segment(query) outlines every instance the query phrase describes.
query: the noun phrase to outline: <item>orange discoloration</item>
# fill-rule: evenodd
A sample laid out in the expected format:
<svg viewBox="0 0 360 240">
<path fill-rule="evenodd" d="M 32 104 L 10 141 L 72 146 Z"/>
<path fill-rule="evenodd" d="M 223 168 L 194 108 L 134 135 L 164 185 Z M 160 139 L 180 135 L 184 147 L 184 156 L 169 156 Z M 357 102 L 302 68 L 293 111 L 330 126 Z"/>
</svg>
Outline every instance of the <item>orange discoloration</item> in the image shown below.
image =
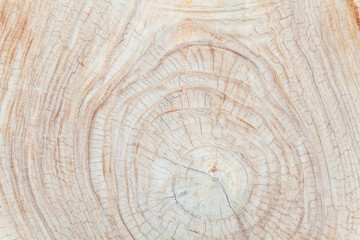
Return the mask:
<svg viewBox="0 0 360 240">
<path fill-rule="evenodd" d="M 198 231 L 194 230 L 188 229 L 188 231 L 198 234 L 200 234 Z"/>
<path fill-rule="evenodd" d="M 215 164 L 209 171 L 209 172 L 214 173 L 217 171 Z"/>
<path fill-rule="evenodd" d="M 348 0 L 350 5 L 350 7 L 355 18 L 355 21 L 359 30 L 360 30 L 360 19 L 358 6 L 356 5 L 355 0 Z"/>
</svg>

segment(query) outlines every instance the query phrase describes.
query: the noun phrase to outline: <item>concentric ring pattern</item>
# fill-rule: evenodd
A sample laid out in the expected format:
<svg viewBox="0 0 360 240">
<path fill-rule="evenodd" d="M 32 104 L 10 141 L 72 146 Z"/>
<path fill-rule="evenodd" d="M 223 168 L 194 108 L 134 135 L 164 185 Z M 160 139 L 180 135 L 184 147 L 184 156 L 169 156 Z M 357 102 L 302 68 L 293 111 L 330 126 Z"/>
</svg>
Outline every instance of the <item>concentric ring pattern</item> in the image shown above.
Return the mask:
<svg viewBox="0 0 360 240">
<path fill-rule="evenodd" d="M 274 228 L 279 220 L 294 223 L 287 229 L 289 236 L 305 226 L 302 219 L 306 218 L 315 220 L 321 214 L 317 209 L 321 206 L 313 205 L 314 210 L 307 214 L 303 212 L 302 206 L 312 204 L 318 191 L 315 186 L 316 178 L 310 168 L 306 169 L 303 163 L 309 161 L 307 155 L 301 155 L 301 151 L 307 151 L 306 143 L 297 141 L 305 138 L 296 124 L 299 120 L 291 115 L 291 108 L 286 112 L 270 97 L 263 84 L 266 74 L 261 74 L 257 65 L 243 55 L 221 47 L 202 44 L 196 44 L 181 47 L 172 52 L 149 73 L 133 82 L 121 92 L 116 101 L 108 101 L 114 103 L 110 111 L 99 112 L 93 122 L 101 122 L 107 112 L 107 124 L 94 125 L 89 147 L 92 151 L 90 157 L 93 169 L 97 169 L 102 161 L 96 149 L 99 134 L 104 140 L 104 145 L 113 146 L 110 150 L 116 174 L 113 181 L 117 183 L 117 206 L 126 226 L 134 226 L 128 231 L 136 238 L 157 238 L 160 234 L 165 238 L 182 238 L 177 233 L 185 234 L 186 239 L 198 235 L 208 238 L 235 238 L 240 235 L 245 237 L 260 236 L 268 226 Z M 101 191 L 102 187 L 94 184 L 96 191 Z M 109 132 L 97 130 L 101 127 Z"/>
<path fill-rule="evenodd" d="M 239 3 L 235 1 L 193 1 L 118 1 L 38 2 L 23 4 L 3 4 L 3 10 L 22 9 L 0 17 L 2 31 L 0 57 L 1 74 L 0 137 L 0 239 L 357 239 L 360 233 L 359 198 L 359 70 L 353 66 L 360 62 L 353 52 L 359 53 L 358 29 L 353 16 L 355 3 L 349 4 L 336 0 L 308 3 L 297 1 L 246 1 Z M 6 25 L 17 21 L 16 31 L 7 29 Z M 333 9 L 336 4 L 342 11 Z"/>
</svg>

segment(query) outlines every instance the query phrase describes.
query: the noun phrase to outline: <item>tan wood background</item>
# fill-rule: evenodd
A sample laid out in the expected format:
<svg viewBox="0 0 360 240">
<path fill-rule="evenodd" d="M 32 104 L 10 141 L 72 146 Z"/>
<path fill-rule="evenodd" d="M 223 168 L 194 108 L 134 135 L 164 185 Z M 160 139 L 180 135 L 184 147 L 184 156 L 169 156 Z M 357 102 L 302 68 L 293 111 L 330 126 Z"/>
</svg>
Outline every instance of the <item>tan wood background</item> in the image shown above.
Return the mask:
<svg viewBox="0 0 360 240">
<path fill-rule="evenodd" d="M 360 20 L 357 0 L 98 0 L 0 0 L 0 239 L 277 239 L 360 239 Z"/>
</svg>

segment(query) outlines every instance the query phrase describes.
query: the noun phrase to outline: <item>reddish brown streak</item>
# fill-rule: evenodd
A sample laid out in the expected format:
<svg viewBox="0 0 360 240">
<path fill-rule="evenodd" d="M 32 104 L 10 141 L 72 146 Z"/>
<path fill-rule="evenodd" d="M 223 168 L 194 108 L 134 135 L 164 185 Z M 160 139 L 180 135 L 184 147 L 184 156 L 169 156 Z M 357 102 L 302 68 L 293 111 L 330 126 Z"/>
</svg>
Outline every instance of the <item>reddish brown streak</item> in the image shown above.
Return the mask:
<svg viewBox="0 0 360 240">
<path fill-rule="evenodd" d="M 355 18 L 355 21 L 358 28 L 360 31 L 360 22 L 359 9 L 355 2 L 355 0 L 348 0 L 350 5 L 351 10 Z"/>
</svg>

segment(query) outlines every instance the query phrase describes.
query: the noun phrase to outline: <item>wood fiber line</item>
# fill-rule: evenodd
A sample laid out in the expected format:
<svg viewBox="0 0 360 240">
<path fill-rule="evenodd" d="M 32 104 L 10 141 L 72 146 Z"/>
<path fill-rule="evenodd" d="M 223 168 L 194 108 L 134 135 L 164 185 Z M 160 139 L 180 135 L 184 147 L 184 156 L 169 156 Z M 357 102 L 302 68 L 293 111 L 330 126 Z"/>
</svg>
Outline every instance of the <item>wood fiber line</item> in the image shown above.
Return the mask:
<svg viewBox="0 0 360 240">
<path fill-rule="evenodd" d="M 358 240 L 360 235 L 360 26 L 359 0 L 229 0 L 119 0 L 100 1 L 94 0 L 21 0 L 0 0 L 0 239 L 321 239 Z"/>
</svg>

